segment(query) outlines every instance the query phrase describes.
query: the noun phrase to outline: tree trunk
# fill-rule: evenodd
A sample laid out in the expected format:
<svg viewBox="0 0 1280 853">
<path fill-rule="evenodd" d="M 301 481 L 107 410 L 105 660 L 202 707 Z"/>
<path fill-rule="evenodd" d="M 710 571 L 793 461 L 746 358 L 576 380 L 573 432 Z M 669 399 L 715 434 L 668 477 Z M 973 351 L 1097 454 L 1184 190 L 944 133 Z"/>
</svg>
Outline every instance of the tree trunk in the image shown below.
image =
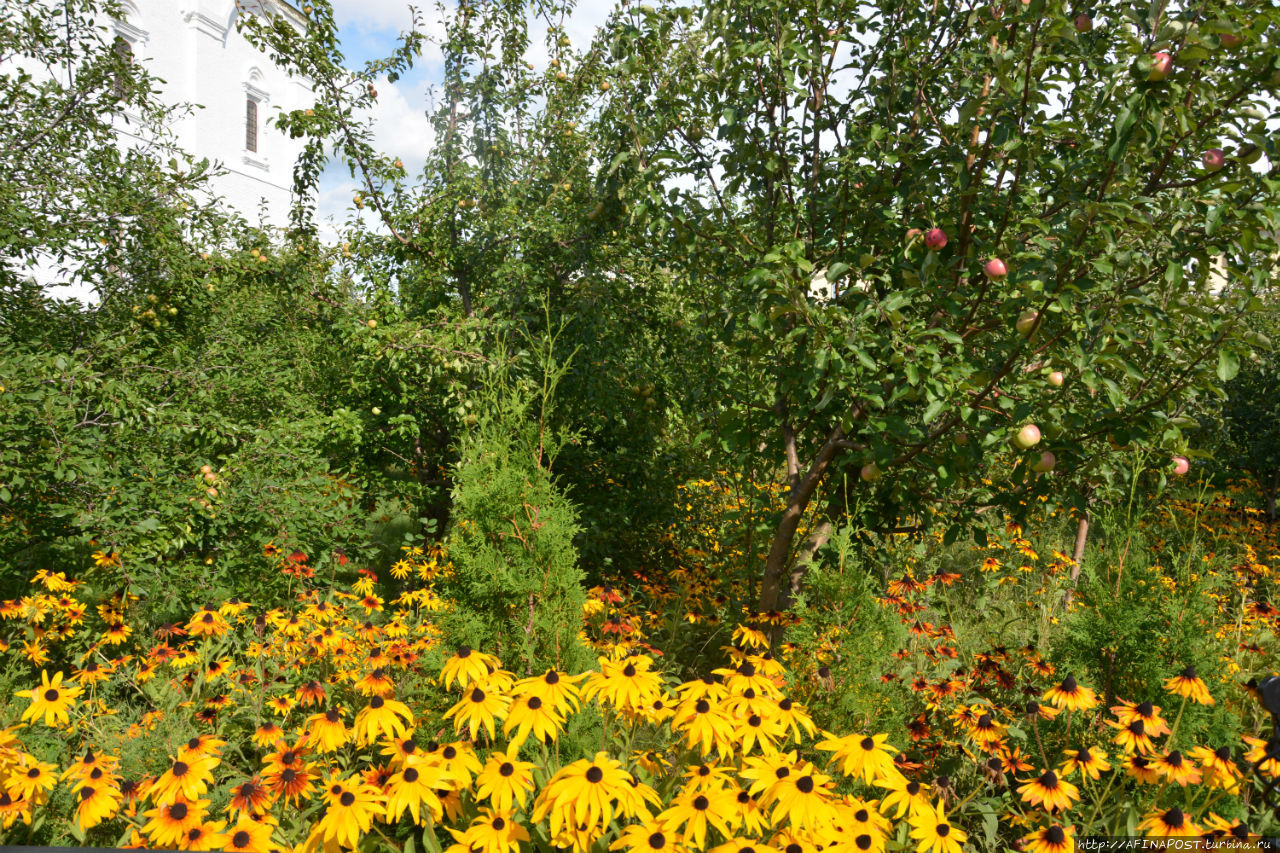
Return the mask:
<svg viewBox="0 0 1280 853">
<path fill-rule="evenodd" d="M 804 578 L 815 557 L 818 550 L 829 541 L 834 529 L 830 511 L 827 516 L 812 530 L 801 545 L 790 570 L 790 582 L 780 597 L 780 609 L 784 610 L 790 607 L 803 585 Z"/>
<path fill-rule="evenodd" d="M 1082 564 L 1090 523 L 1090 517 L 1087 509 L 1079 520 L 1073 551 L 1073 558 L 1074 564 L 1070 573 L 1070 587 L 1064 597 L 1063 604 L 1066 608 L 1071 604 L 1075 587 L 1082 569 Z"/>
<path fill-rule="evenodd" d="M 773 536 L 761 584 L 760 596 L 757 609 L 762 612 L 779 610 L 782 602 L 784 577 L 789 579 L 787 570 L 794 540 L 804 513 L 822 481 L 831 462 L 838 450 L 845 433 L 837 426 L 828 436 L 803 477 L 794 476 L 788 498 L 788 502 Z M 789 453 L 789 462 L 794 462 L 796 458 Z"/>
</svg>

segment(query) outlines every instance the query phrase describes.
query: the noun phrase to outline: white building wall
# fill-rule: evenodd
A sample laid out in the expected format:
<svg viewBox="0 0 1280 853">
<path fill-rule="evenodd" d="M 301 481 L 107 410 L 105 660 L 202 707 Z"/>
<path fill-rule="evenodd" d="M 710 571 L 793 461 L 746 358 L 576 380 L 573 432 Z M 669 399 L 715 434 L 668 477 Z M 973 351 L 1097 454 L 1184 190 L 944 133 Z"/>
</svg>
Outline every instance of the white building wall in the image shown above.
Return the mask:
<svg viewBox="0 0 1280 853">
<path fill-rule="evenodd" d="M 292 167 L 303 145 L 275 129 L 273 119 L 277 112 L 305 108 L 314 100 L 309 81 L 289 77 L 272 63 L 269 56 L 256 50 L 235 28 L 236 17 L 260 9 L 284 15 L 299 29 L 306 27 L 305 17 L 286 0 L 124 0 L 125 19 L 111 22 L 116 35 L 129 41 L 136 60 L 160 81 L 160 96 L 166 103 L 199 105 L 190 116 L 178 120 L 173 128 L 179 143 L 196 161 L 206 157 L 220 164 L 227 172 L 213 183 L 212 189 L 252 223 L 260 223 L 260 209 L 266 210 L 262 224 L 277 227 L 287 224 L 292 192 Z M 246 100 L 258 101 L 257 151 L 247 149 Z M 121 129 L 126 137 L 130 136 L 127 126 Z"/>
</svg>

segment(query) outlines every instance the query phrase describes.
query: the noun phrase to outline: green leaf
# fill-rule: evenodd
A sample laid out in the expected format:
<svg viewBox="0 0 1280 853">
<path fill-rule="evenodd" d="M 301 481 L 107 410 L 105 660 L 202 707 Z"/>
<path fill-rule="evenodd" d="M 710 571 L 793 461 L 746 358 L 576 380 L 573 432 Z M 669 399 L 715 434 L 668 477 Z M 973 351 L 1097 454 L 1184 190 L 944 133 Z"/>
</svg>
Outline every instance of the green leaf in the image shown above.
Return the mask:
<svg viewBox="0 0 1280 853">
<path fill-rule="evenodd" d="M 1239 373 L 1239 361 L 1237 356 L 1230 351 L 1224 348 L 1219 350 L 1218 357 L 1217 376 L 1221 381 L 1226 382 L 1234 378 Z"/>
</svg>

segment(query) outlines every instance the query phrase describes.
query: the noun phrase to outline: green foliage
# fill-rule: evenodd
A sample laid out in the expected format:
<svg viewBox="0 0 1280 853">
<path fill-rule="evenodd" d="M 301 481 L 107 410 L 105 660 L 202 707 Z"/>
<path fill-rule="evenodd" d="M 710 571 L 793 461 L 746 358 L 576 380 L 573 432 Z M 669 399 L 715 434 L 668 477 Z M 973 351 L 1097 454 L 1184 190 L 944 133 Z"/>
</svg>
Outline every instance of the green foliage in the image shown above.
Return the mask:
<svg viewBox="0 0 1280 853">
<path fill-rule="evenodd" d="M 1280 495 L 1280 350 L 1276 347 L 1280 338 L 1280 293 L 1272 287 L 1258 303 L 1248 320 L 1253 348 L 1251 356 L 1240 365 L 1239 372 L 1226 386 L 1226 400 L 1222 403 L 1221 416 L 1226 428 L 1223 444 L 1225 462 L 1252 475 L 1265 504 L 1269 521 L 1278 520 L 1277 500 Z"/>
<path fill-rule="evenodd" d="M 578 531 L 577 510 L 563 493 L 551 471 L 551 463 L 568 437 L 549 428 L 555 390 L 568 366 L 554 361 L 554 337 L 540 342 L 535 363 L 541 375 L 523 376 L 516 365 L 499 358 L 477 397 L 479 405 L 474 423 L 461 439 L 458 462 L 453 475 L 453 511 L 457 518 L 448 541 L 455 576 L 441 587 L 458 602 L 446 624 L 454 638 L 475 648 L 493 649 L 513 668 L 527 675 L 552 666 L 561 669 L 580 664 L 586 655 L 577 638 L 585 595 L 573 540 Z"/>
</svg>

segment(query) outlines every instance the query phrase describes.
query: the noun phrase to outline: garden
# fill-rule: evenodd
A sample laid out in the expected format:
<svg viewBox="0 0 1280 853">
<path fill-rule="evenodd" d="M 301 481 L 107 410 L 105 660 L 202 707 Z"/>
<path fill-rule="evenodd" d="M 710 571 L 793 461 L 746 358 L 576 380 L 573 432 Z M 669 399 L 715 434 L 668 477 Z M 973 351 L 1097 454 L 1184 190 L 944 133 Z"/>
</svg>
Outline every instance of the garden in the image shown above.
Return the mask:
<svg viewBox="0 0 1280 853">
<path fill-rule="evenodd" d="M 314 86 L 314 106 L 273 116 L 271 127 L 304 142 L 288 227 L 255 226 L 207 190 L 223 165 L 184 157 L 156 80 L 113 50 L 100 21 L 122 10 L 110 0 L 63 0 L 0 8 L 0 423 L 0 844 L 178 850 L 449 853 L 958 853 L 963 850 L 1072 853 L 1085 838 L 1251 846 L 1280 834 L 1280 289 L 1280 8 L 1266 2 L 830 2 L 625 0 L 584 40 L 571 3 L 468 0 L 420 13 L 384 59 L 349 63 L 331 3 L 309 0 L 303 29 L 270 12 L 241 16 L 239 31 L 269 59 Z M 384 89 L 426 62 L 439 75 L 425 106 L 435 134 L 417 152 L 380 150 L 371 111 Z M 336 241 L 316 219 L 324 174 L 339 167 L 360 186 Z M 92 290 L 87 303 L 58 299 L 34 270 Z M 116 142 L 124 115 L 147 129 L 143 148 Z"/>
</svg>

